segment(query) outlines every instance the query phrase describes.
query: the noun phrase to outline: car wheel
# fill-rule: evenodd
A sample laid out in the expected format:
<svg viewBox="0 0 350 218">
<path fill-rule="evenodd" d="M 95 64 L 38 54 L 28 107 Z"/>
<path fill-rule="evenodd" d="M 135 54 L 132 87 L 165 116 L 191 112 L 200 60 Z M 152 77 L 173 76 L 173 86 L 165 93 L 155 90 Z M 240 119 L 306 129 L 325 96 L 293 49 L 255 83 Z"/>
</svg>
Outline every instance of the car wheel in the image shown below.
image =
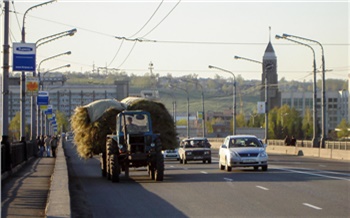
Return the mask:
<svg viewBox="0 0 350 218">
<path fill-rule="evenodd" d="M 254 170 L 256 171 L 260 168 L 258 166 L 254 166 Z"/>
<path fill-rule="evenodd" d="M 228 162 L 226 158 L 225 159 L 225 167 L 226 171 L 230 172 L 231 170 L 232 172 L 232 167 L 230 166 L 228 166 Z"/>
<path fill-rule="evenodd" d="M 212 162 L 210 158 L 208 161 L 208 164 L 212 164 L 210 163 Z"/>
<path fill-rule="evenodd" d="M 263 167 L 262 165 L 262 171 L 267 171 L 268 169 L 268 165 L 264 165 Z"/>
</svg>

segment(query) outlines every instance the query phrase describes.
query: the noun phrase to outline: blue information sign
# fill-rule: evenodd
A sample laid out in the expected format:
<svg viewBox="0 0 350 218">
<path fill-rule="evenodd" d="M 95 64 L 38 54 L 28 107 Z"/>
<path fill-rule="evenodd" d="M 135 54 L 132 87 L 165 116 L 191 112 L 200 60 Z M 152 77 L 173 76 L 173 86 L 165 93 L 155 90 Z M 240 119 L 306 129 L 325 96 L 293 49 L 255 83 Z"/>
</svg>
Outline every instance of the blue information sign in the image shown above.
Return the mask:
<svg viewBox="0 0 350 218">
<path fill-rule="evenodd" d="M 46 91 L 40 91 L 38 92 L 37 101 L 37 105 L 48 105 L 49 103 L 49 93 Z"/>
<path fill-rule="evenodd" d="M 36 68 L 36 44 L 34 43 L 13 43 L 13 71 L 26 71 L 35 72 Z"/>
</svg>

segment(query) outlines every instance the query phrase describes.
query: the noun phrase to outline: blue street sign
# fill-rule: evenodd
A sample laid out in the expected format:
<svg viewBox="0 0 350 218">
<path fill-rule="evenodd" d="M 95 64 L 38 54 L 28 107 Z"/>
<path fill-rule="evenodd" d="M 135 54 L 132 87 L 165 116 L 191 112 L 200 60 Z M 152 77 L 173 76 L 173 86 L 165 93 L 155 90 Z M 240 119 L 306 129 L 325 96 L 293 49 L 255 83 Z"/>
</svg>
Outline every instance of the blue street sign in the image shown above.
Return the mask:
<svg viewBox="0 0 350 218">
<path fill-rule="evenodd" d="M 40 91 L 38 92 L 37 101 L 37 105 L 48 105 L 49 103 L 49 93 L 46 91 Z"/>
<path fill-rule="evenodd" d="M 36 44 L 34 43 L 13 43 L 13 71 L 26 71 L 35 72 L 36 70 Z"/>
</svg>

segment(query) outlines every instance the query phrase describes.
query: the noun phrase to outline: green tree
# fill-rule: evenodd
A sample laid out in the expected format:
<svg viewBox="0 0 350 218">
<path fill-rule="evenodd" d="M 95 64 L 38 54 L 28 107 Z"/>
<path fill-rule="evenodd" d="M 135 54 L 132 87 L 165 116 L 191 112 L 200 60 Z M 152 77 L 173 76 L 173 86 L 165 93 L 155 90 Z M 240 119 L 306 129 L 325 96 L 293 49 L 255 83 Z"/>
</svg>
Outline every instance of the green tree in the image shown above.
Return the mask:
<svg viewBox="0 0 350 218">
<path fill-rule="evenodd" d="M 238 128 L 242 127 L 246 127 L 247 126 L 246 123 L 244 114 L 237 114 L 236 117 L 236 127 Z"/>
<path fill-rule="evenodd" d="M 306 108 L 304 116 L 302 121 L 302 125 L 303 137 L 305 139 L 312 139 L 313 135 L 313 117 L 310 109 L 308 108 Z"/>
<path fill-rule="evenodd" d="M 59 133 L 66 132 L 69 130 L 69 124 L 68 119 L 63 112 L 61 112 L 57 110 L 56 109 L 55 116 L 56 114 L 56 119 L 58 127 L 58 131 Z"/>
<path fill-rule="evenodd" d="M 337 127 L 340 130 L 337 133 L 338 138 L 346 138 L 350 136 L 350 131 L 348 130 L 350 127 L 349 123 L 347 123 L 345 118 L 343 118 Z"/>
<path fill-rule="evenodd" d="M 17 112 L 14 118 L 10 121 L 9 125 L 10 137 L 10 141 L 19 141 L 21 140 L 20 131 L 21 124 L 20 123 L 20 112 Z M 30 135 L 29 133 L 31 132 L 29 131 L 30 127 L 29 124 L 26 124 L 25 127 L 25 136 L 28 140 Z"/>
</svg>

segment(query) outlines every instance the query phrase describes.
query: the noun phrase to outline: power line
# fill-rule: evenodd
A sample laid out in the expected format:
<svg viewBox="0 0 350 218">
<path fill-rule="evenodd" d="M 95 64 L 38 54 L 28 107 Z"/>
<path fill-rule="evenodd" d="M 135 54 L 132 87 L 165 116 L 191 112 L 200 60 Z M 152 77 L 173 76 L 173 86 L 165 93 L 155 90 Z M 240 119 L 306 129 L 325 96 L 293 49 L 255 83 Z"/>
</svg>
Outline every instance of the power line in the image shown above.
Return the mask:
<svg viewBox="0 0 350 218">
<path fill-rule="evenodd" d="M 168 13 L 158 24 L 147 33 L 141 37 L 143 38 L 150 34 L 152 32 L 166 19 L 175 9 L 179 4 L 181 1 L 182 0 L 179 0 L 177 3 Z"/>
<path fill-rule="evenodd" d="M 133 37 L 143 30 L 144 28 L 150 21 L 154 16 L 159 9 L 162 4 L 164 0 L 162 0 L 162 1 L 158 6 L 151 16 L 145 24 L 135 33 L 129 37 L 127 38 L 131 38 Z M 123 38 L 121 43 L 122 44 L 120 44 L 118 49 L 112 60 L 107 67 L 109 67 L 113 62 L 119 53 L 125 40 Z M 132 50 L 130 51 L 128 56 L 129 56 Z M 125 61 L 124 59 L 124 61 L 123 64 Z"/>
<path fill-rule="evenodd" d="M 180 0 L 177 3 L 168 13 L 158 24 L 147 33 L 140 38 L 143 38 L 148 35 L 152 32 L 167 18 L 179 4 L 182 1 Z M 138 38 L 137 38 L 134 40 L 131 41 L 135 41 L 134 44 L 129 53 L 122 63 L 120 64 L 118 68 L 119 68 L 124 64 L 131 54 L 138 41 L 142 41 L 142 39 Z M 134 35 L 136 35 L 135 33 Z M 157 9 L 158 11 L 158 8 Z"/>
</svg>

